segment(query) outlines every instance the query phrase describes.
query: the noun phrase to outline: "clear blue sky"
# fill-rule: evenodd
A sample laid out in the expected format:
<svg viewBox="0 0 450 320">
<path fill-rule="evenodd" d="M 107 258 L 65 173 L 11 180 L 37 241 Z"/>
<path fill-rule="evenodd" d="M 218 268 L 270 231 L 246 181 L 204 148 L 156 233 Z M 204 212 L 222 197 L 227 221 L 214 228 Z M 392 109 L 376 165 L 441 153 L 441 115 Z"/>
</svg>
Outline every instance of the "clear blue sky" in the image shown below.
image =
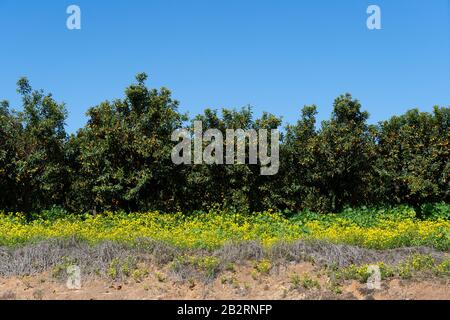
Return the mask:
<svg viewBox="0 0 450 320">
<path fill-rule="evenodd" d="M 287 123 L 297 121 L 300 107 L 306 104 L 318 104 L 320 119 L 328 118 L 332 109 L 332 100 L 341 93 L 351 92 L 371 115 L 372 123 L 416 107 L 429 112 L 433 105 L 450 106 L 450 0 L 246 0 L 114 0 L 30 1 L 0 0 L 0 98 L 9 100 L 14 108 L 20 105 L 14 88 L 19 76 L 28 76 L 35 88 L 42 88 L 53 93 L 57 100 L 66 102 L 69 111 L 68 130 L 73 133 L 86 122 L 86 110 L 104 100 L 122 97 L 124 88 L 133 81 L 136 72 L 145 71 L 150 75 L 149 87 L 169 87 L 181 104 L 180 109 L 193 116 L 205 108 L 240 107 L 250 103 L 258 116 L 263 110 L 282 116 Z M 72 32 L 66 28 L 66 7 L 71 4 L 80 5 L 82 12 L 82 30 Z M 369 4 L 378 4 L 382 10 L 382 30 L 372 32 L 366 28 L 366 10 Z"/>
</svg>

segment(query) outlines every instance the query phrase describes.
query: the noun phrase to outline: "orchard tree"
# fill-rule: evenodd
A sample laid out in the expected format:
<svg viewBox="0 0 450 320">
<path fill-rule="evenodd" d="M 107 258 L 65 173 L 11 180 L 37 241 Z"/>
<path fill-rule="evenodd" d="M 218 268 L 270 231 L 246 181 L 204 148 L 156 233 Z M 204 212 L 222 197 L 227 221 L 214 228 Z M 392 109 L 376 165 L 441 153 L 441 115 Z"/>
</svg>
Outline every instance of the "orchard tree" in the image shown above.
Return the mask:
<svg viewBox="0 0 450 320">
<path fill-rule="evenodd" d="M 18 210 L 16 196 L 18 193 L 16 181 L 16 168 L 15 164 L 18 160 L 19 146 L 18 142 L 21 129 L 18 118 L 10 110 L 8 101 L 2 101 L 0 104 L 0 189 L 2 190 L 0 194 L 0 210 Z"/>
<path fill-rule="evenodd" d="M 350 93 L 339 97 L 335 100 L 333 113 L 331 121 L 324 121 L 313 146 L 314 165 L 311 169 L 316 190 L 321 197 L 318 209 L 322 211 L 328 209 L 335 212 L 342 210 L 344 206 L 355 206 L 367 204 L 370 194 L 370 186 L 373 175 L 373 163 L 376 155 L 375 153 L 374 128 L 367 125 L 368 113 L 361 110 L 361 105 L 358 100 L 353 99 Z"/>
<path fill-rule="evenodd" d="M 441 108 L 435 107 L 433 114 L 422 112 L 416 109 L 408 111 L 405 115 L 395 116 L 388 120 L 381 123 L 378 138 L 378 152 L 377 171 L 381 179 L 383 189 L 379 191 L 385 196 L 384 201 L 396 204 L 406 203 L 417 207 L 427 202 L 449 201 L 450 185 L 450 150 L 449 146 L 450 138 L 450 108 Z"/>
<path fill-rule="evenodd" d="M 18 92 L 22 98 L 22 110 L 18 115 L 19 127 L 17 137 L 17 158 L 14 162 L 17 188 L 16 196 L 20 209 L 26 212 L 37 211 L 56 205 L 63 205 L 67 186 L 67 174 L 65 162 L 65 144 L 67 137 L 65 130 L 66 109 L 64 104 L 58 104 L 53 98 L 51 94 L 46 94 L 41 90 L 33 90 L 26 78 L 21 78 L 18 82 Z"/>
<path fill-rule="evenodd" d="M 128 211 L 168 208 L 174 210 L 180 207 L 179 199 L 180 175 L 171 160 L 171 152 L 173 145 L 170 138 L 173 131 L 181 127 L 185 117 L 177 112 L 178 102 L 172 99 L 170 90 L 163 88 L 159 90 L 146 88 L 147 75 L 143 73 L 136 76 L 137 83 L 129 86 L 125 91 L 125 98 L 103 103 L 90 109 L 87 114 L 89 118 L 87 125 L 70 141 L 71 156 L 76 158 L 78 168 L 71 192 L 79 201 L 74 201 L 73 205 L 79 205 L 78 210 L 114 210 L 123 209 Z"/>
<path fill-rule="evenodd" d="M 286 137 L 281 149 L 281 167 L 279 173 L 274 191 L 278 199 L 279 207 L 293 211 L 303 210 L 307 207 L 314 207 L 318 202 L 319 194 L 315 187 L 314 180 L 315 176 L 313 171 L 315 163 L 313 155 L 313 147 L 316 143 L 317 135 L 316 123 L 317 107 L 313 105 L 311 106 L 305 106 L 301 111 L 301 117 L 295 125 L 288 125 L 286 128 Z"/>
<path fill-rule="evenodd" d="M 237 144 L 242 142 L 235 140 L 234 165 L 220 165 L 198 164 L 186 167 L 186 184 L 187 188 L 185 192 L 186 202 L 192 210 L 207 208 L 211 206 L 221 206 L 226 210 L 232 211 L 249 212 L 263 209 L 270 205 L 272 193 L 268 186 L 273 176 L 261 176 L 261 164 L 259 160 L 254 164 L 250 164 L 249 157 L 249 138 L 245 137 L 246 146 L 245 163 L 237 164 Z M 199 115 L 193 120 L 202 122 L 204 133 L 209 129 L 218 129 L 225 138 L 227 129 L 246 131 L 264 129 L 270 130 L 279 128 L 282 120 L 266 112 L 259 119 L 254 119 L 251 107 L 247 106 L 239 110 L 223 108 L 220 115 L 217 110 L 206 109 L 203 115 Z M 223 142 L 224 158 L 226 154 L 226 139 L 224 138 Z M 191 133 L 195 124 L 191 124 Z M 210 143 L 204 142 L 204 148 Z"/>
</svg>

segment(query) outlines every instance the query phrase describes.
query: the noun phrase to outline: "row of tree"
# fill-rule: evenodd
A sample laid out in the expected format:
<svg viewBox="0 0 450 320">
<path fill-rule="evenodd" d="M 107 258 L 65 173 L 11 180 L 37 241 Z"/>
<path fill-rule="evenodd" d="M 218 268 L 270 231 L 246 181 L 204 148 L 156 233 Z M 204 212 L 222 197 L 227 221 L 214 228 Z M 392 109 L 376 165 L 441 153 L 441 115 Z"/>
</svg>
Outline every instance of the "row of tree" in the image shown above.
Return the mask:
<svg viewBox="0 0 450 320">
<path fill-rule="evenodd" d="M 96 212 L 104 210 L 142 211 L 146 210 L 179 211 L 185 212 L 204 209 L 214 206 L 248 212 L 269 209 L 297 211 L 307 209 L 323 212 L 336 212 L 347 206 L 398 204 L 420 205 L 424 203 L 450 200 L 450 107 L 435 107 L 432 114 L 413 110 L 375 125 L 368 125 L 368 113 L 361 110 L 361 104 L 348 94 L 336 98 L 331 119 L 318 125 L 316 121 L 317 110 L 315 106 L 304 106 L 298 123 L 284 127 L 280 149 L 280 170 L 276 176 L 260 176 L 260 165 L 174 165 L 171 160 L 172 149 L 176 143 L 171 141 L 171 132 L 189 124 L 186 116 L 178 112 L 178 102 L 172 99 L 171 93 L 166 87 L 159 90 L 146 88 L 146 74 L 138 74 L 136 83 L 127 88 L 123 99 L 104 102 L 88 111 L 88 124 L 70 137 L 65 131 L 66 107 L 54 100 L 52 95 L 32 89 L 27 79 L 18 80 L 18 89 L 23 105 L 20 112 L 13 112 L 6 101 L 0 103 L 0 210 L 34 212 L 58 206 L 72 212 Z M 203 121 L 204 128 L 227 129 L 270 129 L 281 128 L 282 120 L 266 112 L 260 119 L 254 119 L 250 107 L 239 110 L 224 109 L 221 113 L 209 109 L 194 119 Z"/>
</svg>

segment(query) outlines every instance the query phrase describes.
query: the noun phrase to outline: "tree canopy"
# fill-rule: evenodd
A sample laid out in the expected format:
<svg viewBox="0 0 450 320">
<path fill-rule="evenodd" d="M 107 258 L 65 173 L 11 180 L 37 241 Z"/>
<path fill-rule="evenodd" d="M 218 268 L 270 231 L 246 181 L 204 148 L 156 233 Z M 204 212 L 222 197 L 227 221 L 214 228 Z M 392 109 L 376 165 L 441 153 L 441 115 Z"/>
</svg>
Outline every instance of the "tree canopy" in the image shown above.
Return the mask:
<svg viewBox="0 0 450 320">
<path fill-rule="evenodd" d="M 0 102 L 0 210 L 29 212 L 44 210 L 56 206 L 71 212 L 97 212 L 105 210 L 141 211 L 145 210 L 180 211 L 204 210 L 218 205 L 226 209 L 247 212 L 269 209 L 294 211 L 308 209 L 323 212 L 336 212 L 347 206 L 406 204 L 417 206 L 430 202 L 450 201 L 450 107 L 435 107 L 433 113 L 423 112 L 416 109 L 374 125 L 368 125 L 369 114 L 363 110 L 360 102 L 347 93 L 335 99 L 330 120 L 317 124 L 317 106 L 306 106 L 302 109 L 297 123 L 282 128 L 282 119 L 266 112 L 255 120 L 251 108 L 214 110 L 209 109 L 191 119 L 178 111 L 178 103 L 167 88 L 151 89 L 146 86 L 147 74 L 141 73 L 136 76 L 136 82 L 125 89 L 124 98 L 105 102 L 88 109 L 88 123 L 76 133 L 69 136 L 65 131 L 66 109 L 64 104 L 56 102 L 51 95 L 41 90 L 34 90 L 26 78 L 19 79 L 16 88 L 22 99 L 21 112 L 13 111 L 7 101 Z M 194 119 L 202 121 L 204 130 L 213 128 L 225 133 L 227 129 L 282 129 L 279 173 L 273 176 L 260 176 L 258 164 L 222 165 L 175 165 L 171 159 L 171 152 L 176 143 L 170 140 L 172 133 L 179 128 L 192 128 Z"/>
</svg>

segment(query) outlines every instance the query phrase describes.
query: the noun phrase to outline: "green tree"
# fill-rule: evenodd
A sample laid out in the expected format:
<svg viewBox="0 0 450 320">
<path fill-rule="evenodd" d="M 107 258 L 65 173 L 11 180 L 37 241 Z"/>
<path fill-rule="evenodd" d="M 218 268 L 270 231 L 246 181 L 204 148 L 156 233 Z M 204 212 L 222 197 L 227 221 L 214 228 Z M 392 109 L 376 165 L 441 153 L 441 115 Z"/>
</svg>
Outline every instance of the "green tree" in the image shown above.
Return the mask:
<svg viewBox="0 0 450 320">
<path fill-rule="evenodd" d="M 384 197 L 383 201 L 396 204 L 403 203 L 409 204 L 417 207 L 426 202 L 449 201 L 450 185 L 449 187 L 450 163 L 449 145 L 450 137 L 450 108 L 441 108 L 435 107 L 433 113 L 421 112 L 416 109 L 408 111 L 405 115 L 395 116 L 388 120 L 381 123 L 378 138 L 378 159 L 376 168 L 381 181 L 382 188 L 379 193 Z"/>
<path fill-rule="evenodd" d="M 0 194 L 0 209 L 11 210 L 17 210 L 17 201 L 16 196 L 18 193 L 16 181 L 16 169 L 15 164 L 18 159 L 17 159 L 19 148 L 17 141 L 20 133 L 20 125 L 19 121 L 15 115 L 11 113 L 8 102 L 3 100 L 0 104 L 0 188 L 2 191 Z"/>
<path fill-rule="evenodd" d="M 281 149 L 281 163 L 280 174 L 275 178 L 273 189 L 277 198 L 278 207 L 292 211 L 297 211 L 311 207 L 315 207 L 318 202 L 319 194 L 315 187 L 315 180 L 316 176 L 313 171 L 315 167 L 315 161 L 313 153 L 314 145 L 316 144 L 317 134 L 316 123 L 317 107 L 314 105 L 304 107 L 301 112 L 301 119 L 294 125 L 288 125 L 286 128 L 286 137 Z"/>
<path fill-rule="evenodd" d="M 15 194 L 17 207 L 26 212 L 38 211 L 54 205 L 64 205 L 67 180 L 64 145 L 67 138 L 65 130 L 66 109 L 64 104 L 58 104 L 53 98 L 51 94 L 46 94 L 41 90 L 33 90 L 26 78 L 22 78 L 17 82 L 18 92 L 22 98 L 22 111 L 18 113 L 18 120 L 20 124 L 16 131 L 15 138 L 17 156 L 14 160 L 16 189 L 17 193 Z"/>
<path fill-rule="evenodd" d="M 262 177 L 260 171 L 261 165 L 258 159 L 257 164 L 250 164 L 249 157 L 248 136 L 246 142 L 245 164 L 237 164 L 237 140 L 235 140 L 235 165 L 217 165 L 199 164 L 188 167 L 186 171 L 186 181 L 185 202 L 191 210 L 204 209 L 216 204 L 227 210 L 234 211 L 249 212 L 269 207 L 271 202 L 271 192 L 268 188 L 268 183 L 272 177 Z M 253 119 L 253 115 L 250 105 L 239 110 L 223 108 L 220 116 L 217 110 L 206 109 L 204 114 L 196 116 L 195 121 L 201 121 L 203 125 L 203 131 L 210 129 L 218 129 L 222 134 L 224 138 L 223 144 L 224 156 L 226 155 L 226 129 L 240 130 L 246 131 L 252 129 L 257 131 L 261 129 L 277 129 L 281 123 L 281 119 L 265 112 L 259 119 Z M 193 133 L 193 122 L 191 128 Z"/>
<path fill-rule="evenodd" d="M 331 120 L 316 124 L 317 106 L 304 106 L 298 123 L 287 126 L 281 137 L 279 173 L 274 176 L 262 176 L 260 159 L 251 165 L 247 151 L 244 165 L 175 165 L 171 158 L 172 149 L 178 143 L 171 141 L 173 131 L 185 127 L 193 129 L 193 120 L 202 120 L 204 132 L 209 129 L 218 129 L 224 137 L 223 149 L 226 156 L 226 129 L 254 130 L 265 129 L 279 129 L 282 119 L 267 113 L 254 120 L 251 108 L 214 110 L 208 109 L 188 123 L 186 116 L 178 112 L 178 103 L 167 88 L 149 89 L 145 84 L 148 75 L 141 73 L 136 76 L 137 82 L 125 89 L 125 98 L 104 102 L 88 110 L 88 124 L 70 137 L 65 132 L 66 109 L 64 104 L 57 103 L 51 95 L 33 89 L 26 78 L 20 79 L 17 84 L 22 103 L 21 112 L 12 111 L 7 101 L 0 103 L 0 210 L 12 210 L 30 213 L 44 210 L 57 205 L 74 212 L 113 210 L 140 211 L 155 210 L 188 212 L 218 206 L 231 211 L 251 212 L 269 209 L 297 211 L 308 209 L 321 212 L 338 212 L 346 206 L 393 204 L 408 204 L 420 208 L 427 203 L 450 201 L 450 108 L 435 107 L 432 113 L 422 112 L 415 109 L 375 125 L 367 125 L 368 113 L 363 111 L 360 103 L 348 93 L 335 99 Z M 238 155 L 235 146 L 235 163 Z"/>
<path fill-rule="evenodd" d="M 311 169 L 314 181 L 314 186 L 320 198 L 318 210 L 330 210 L 336 212 L 342 210 L 344 206 L 357 206 L 369 203 L 371 182 L 373 175 L 373 164 L 376 156 L 375 147 L 374 128 L 367 125 L 368 113 L 361 110 L 361 105 L 358 100 L 353 99 L 350 93 L 339 97 L 335 100 L 333 113 L 331 121 L 324 121 L 316 139 L 314 140 L 313 151 L 314 165 Z"/>
<path fill-rule="evenodd" d="M 171 92 L 164 87 L 160 90 L 150 89 L 145 86 L 147 75 L 142 73 L 136 76 L 137 83 L 129 86 L 125 92 L 125 98 L 104 102 L 88 111 L 89 120 L 85 128 L 69 141 L 71 158 L 76 157 L 75 174 L 71 192 L 77 200 L 72 202 L 73 206 L 78 206 L 77 210 L 114 210 L 123 209 L 132 211 L 165 208 L 175 210 L 180 206 L 179 199 L 181 173 L 171 162 L 171 152 L 173 145 L 170 141 L 172 132 L 181 127 L 185 117 L 177 112 L 178 102 L 171 98 Z"/>
</svg>

